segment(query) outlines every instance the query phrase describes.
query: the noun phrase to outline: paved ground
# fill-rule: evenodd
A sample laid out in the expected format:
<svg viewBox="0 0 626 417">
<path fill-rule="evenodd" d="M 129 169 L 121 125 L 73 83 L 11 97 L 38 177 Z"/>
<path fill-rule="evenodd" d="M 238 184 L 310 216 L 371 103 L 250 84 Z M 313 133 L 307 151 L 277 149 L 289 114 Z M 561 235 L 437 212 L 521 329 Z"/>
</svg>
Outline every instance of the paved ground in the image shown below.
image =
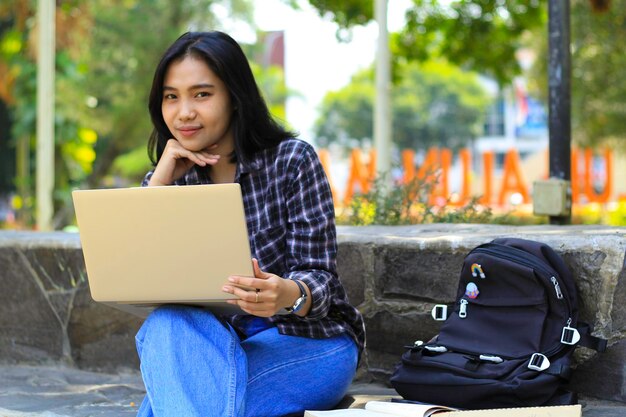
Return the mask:
<svg viewBox="0 0 626 417">
<path fill-rule="evenodd" d="M 130 372 L 113 375 L 82 371 L 73 368 L 58 366 L 0 366 L 0 417 L 58 417 L 62 416 L 81 417 L 113 417 L 135 415 L 145 392 L 139 373 Z"/>
<path fill-rule="evenodd" d="M 0 417 L 115 417 L 134 416 L 144 395 L 144 388 L 139 374 L 135 371 L 121 372 L 115 375 L 84 371 L 62 366 L 18 366 L 0 365 Z M 351 397 L 345 400 L 343 405 L 357 408 L 372 399 L 385 399 L 394 395 L 395 391 L 381 386 L 369 384 L 354 384 L 350 390 Z M 626 417 L 626 404 L 588 399 L 582 399 L 583 409 L 583 417 Z"/>
</svg>

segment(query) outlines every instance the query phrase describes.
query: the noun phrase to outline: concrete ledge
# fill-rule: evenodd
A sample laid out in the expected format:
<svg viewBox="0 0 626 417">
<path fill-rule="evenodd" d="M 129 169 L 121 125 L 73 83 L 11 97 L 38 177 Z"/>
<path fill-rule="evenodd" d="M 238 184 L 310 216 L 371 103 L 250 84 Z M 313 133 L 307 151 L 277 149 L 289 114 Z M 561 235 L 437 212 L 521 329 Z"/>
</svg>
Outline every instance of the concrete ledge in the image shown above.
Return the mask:
<svg viewBox="0 0 626 417">
<path fill-rule="evenodd" d="M 572 387 L 583 395 L 626 402 L 626 302 L 626 228 L 583 226 L 555 227 L 549 226 L 429 225 L 392 227 L 339 227 L 339 270 L 351 300 L 364 313 L 368 335 L 368 344 L 359 377 L 361 381 L 386 381 L 406 344 L 419 339 L 428 340 L 438 332 L 439 326 L 429 316 L 433 304 L 454 301 L 457 281 L 464 256 L 473 247 L 498 237 L 512 236 L 543 241 L 560 253 L 574 274 L 579 291 L 581 319 L 594 325 L 597 334 L 609 339 L 609 352 L 599 355 L 583 349 L 577 351 L 577 368 Z M 134 348 L 134 337 L 141 320 L 91 301 L 86 283 L 83 260 L 77 235 L 58 233 L 0 232 L 0 284 L 5 291 L 0 292 L 0 361 L 7 363 L 35 363 L 62 362 L 85 369 L 115 370 L 122 368 L 137 369 L 138 363 Z"/>
</svg>

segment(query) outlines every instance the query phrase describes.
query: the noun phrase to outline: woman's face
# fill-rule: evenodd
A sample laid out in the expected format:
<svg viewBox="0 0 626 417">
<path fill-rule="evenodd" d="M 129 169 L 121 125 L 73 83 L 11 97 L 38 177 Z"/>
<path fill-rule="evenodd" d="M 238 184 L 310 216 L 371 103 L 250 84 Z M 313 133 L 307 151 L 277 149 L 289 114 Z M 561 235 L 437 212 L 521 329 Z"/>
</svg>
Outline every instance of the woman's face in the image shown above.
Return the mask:
<svg viewBox="0 0 626 417">
<path fill-rule="evenodd" d="M 231 116 L 233 111 L 229 93 L 225 85 L 203 61 L 192 56 L 187 56 L 181 60 L 172 62 L 166 72 L 164 79 L 162 105 L 162 113 L 165 123 L 176 140 L 185 148 L 192 151 L 199 151 L 207 149 L 213 145 L 218 145 L 210 150 L 212 154 L 229 154 L 234 149 L 234 138 L 231 125 Z"/>
</svg>

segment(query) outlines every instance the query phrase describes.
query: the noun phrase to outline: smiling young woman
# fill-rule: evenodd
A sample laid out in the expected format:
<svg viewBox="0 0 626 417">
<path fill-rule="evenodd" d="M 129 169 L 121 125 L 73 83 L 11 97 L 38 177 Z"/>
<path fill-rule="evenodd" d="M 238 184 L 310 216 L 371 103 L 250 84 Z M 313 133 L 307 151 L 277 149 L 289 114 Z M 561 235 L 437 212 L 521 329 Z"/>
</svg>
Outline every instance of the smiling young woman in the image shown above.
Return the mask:
<svg viewBox="0 0 626 417">
<path fill-rule="evenodd" d="M 233 152 L 234 140 L 230 121 L 233 108 L 228 91 L 225 85 L 203 61 L 193 56 L 187 56 L 178 61 L 172 63 L 168 69 L 164 81 L 162 107 L 163 118 L 170 131 L 179 142 L 183 143 L 185 148 L 195 151 L 200 151 L 214 145 L 218 145 L 217 151 Z"/>
<path fill-rule="evenodd" d="M 165 148 L 166 154 L 171 156 L 176 164 L 173 172 L 169 164 L 158 165 L 150 181 L 150 185 L 158 185 L 171 184 L 174 179 L 170 173 L 178 177 L 195 163 L 201 166 L 212 165 L 211 176 L 214 182 L 234 182 L 235 166 L 227 159 L 234 149 L 234 138 L 231 120 L 233 108 L 228 90 L 222 81 L 207 65 L 204 61 L 189 54 L 170 64 L 165 73 L 163 84 L 162 113 L 163 119 L 173 138 L 169 140 Z M 227 156 L 223 160 L 220 156 Z"/>
<path fill-rule="evenodd" d="M 147 392 L 138 416 L 272 416 L 301 415 L 305 409 L 324 409 L 332 407 L 341 400 L 352 380 L 365 339 L 362 315 L 349 303 L 336 271 L 336 236 L 332 196 L 325 173 L 314 149 L 274 122 L 260 94 L 246 58 L 236 41 L 222 32 L 200 32 L 184 34 L 166 51 L 156 69 L 148 106 L 154 127 L 149 143 L 149 151 L 155 168 L 144 177 L 143 186 L 186 185 L 238 182 L 241 187 L 253 259 L 254 277 L 231 276 L 222 290 L 239 298 L 229 301 L 241 307 L 242 314 L 219 317 L 204 309 L 185 306 L 165 306 L 153 311 L 136 336 L 142 374 Z M 277 315 L 283 308 L 291 313 Z M 186 244 L 182 242 L 163 242 L 167 244 Z"/>
</svg>

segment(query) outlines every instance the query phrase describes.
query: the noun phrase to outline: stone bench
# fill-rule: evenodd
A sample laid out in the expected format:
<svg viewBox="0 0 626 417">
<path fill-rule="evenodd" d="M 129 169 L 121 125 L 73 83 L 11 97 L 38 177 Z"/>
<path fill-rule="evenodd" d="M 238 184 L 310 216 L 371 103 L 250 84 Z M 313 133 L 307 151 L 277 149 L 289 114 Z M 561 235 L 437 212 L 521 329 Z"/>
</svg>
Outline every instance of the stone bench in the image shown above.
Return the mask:
<svg viewBox="0 0 626 417">
<path fill-rule="evenodd" d="M 544 241 L 560 253 L 574 274 L 579 291 L 581 319 L 594 325 L 596 334 L 609 339 L 609 351 L 599 355 L 585 349 L 579 349 L 576 356 L 577 368 L 572 383 L 573 389 L 587 396 L 626 402 L 626 269 L 624 264 L 626 249 L 626 228 L 587 226 L 543 226 L 437 225 L 402 226 L 339 227 L 339 271 L 352 303 L 358 306 L 365 316 L 368 342 L 357 380 L 386 382 L 405 345 L 415 340 L 427 340 L 437 333 L 439 324 L 429 317 L 433 304 L 454 302 L 457 282 L 464 256 L 473 247 L 497 237 L 511 236 Z M 138 369 L 138 362 L 134 347 L 134 335 L 142 322 L 137 318 L 93 302 L 89 295 L 79 239 L 76 234 L 21 232 L 0 232 L 0 346 L 0 361 L 4 363 L 33 363 L 62 362 L 84 369 L 113 371 L 122 368 Z"/>
</svg>

